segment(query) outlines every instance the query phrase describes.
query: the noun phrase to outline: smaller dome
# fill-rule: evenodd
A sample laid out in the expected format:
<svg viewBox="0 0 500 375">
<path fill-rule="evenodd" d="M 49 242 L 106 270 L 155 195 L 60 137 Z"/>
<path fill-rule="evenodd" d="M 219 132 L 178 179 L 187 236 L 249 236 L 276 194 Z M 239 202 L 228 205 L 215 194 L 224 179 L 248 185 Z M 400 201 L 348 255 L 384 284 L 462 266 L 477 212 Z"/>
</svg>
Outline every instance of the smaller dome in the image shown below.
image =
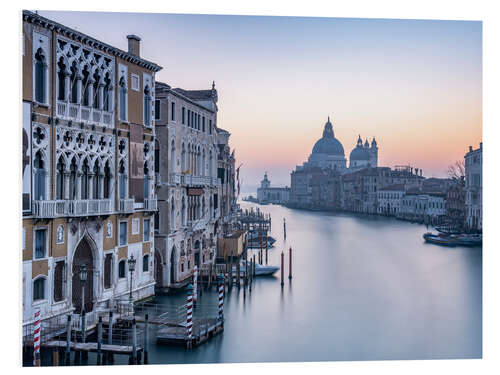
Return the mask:
<svg viewBox="0 0 500 375">
<path fill-rule="evenodd" d="M 366 161 L 370 160 L 370 156 L 369 151 L 362 146 L 357 146 L 351 151 L 350 156 L 350 160 L 362 161 Z"/>
</svg>

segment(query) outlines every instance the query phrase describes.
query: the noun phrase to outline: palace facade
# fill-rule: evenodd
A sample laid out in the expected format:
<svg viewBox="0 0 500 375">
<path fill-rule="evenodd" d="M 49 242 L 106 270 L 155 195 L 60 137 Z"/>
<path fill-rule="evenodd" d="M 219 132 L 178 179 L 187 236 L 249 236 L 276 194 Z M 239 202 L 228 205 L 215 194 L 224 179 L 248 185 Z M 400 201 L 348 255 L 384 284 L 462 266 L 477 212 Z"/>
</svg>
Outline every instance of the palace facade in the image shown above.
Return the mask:
<svg viewBox="0 0 500 375">
<path fill-rule="evenodd" d="M 154 213 L 157 209 L 155 189 L 155 129 L 154 125 L 155 75 L 162 67 L 140 57 L 140 37 L 128 35 L 128 51 L 123 51 L 75 30 L 28 11 L 23 11 L 23 49 L 22 53 L 23 83 L 23 195 L 22 246 L 23 324 L 32 322 L 34 308 L 41 308 L 42 319 L 70 312 L 80 313 L 83 307 L 89 313 L 113 307 L 119 299 L 142 299 L 153 294 L 155 283 L 153 269 L 154 250 L 153 241 Z M 80 276 L 82 270 L 87 276 L 84 282 Z"/>
<path fill-rule="evenodd" d="M 215 261 L 216 241 L 221 213 L 222 193 L 221 182 L 217 174 L 218 153 L 217 104 L 217 92 L 214 85 L 209 90 L 186 90 L 178 88 L 171 88 L 168 84 L 156 82 L 155 123 L 157 137 L 156 156 L 157 189 L 159 209 L 155 229 L 155 268 L 157 289 L 164 291 L 185 286 L 193 274 L 194 266 L 200 267 Z"/>
</svg>

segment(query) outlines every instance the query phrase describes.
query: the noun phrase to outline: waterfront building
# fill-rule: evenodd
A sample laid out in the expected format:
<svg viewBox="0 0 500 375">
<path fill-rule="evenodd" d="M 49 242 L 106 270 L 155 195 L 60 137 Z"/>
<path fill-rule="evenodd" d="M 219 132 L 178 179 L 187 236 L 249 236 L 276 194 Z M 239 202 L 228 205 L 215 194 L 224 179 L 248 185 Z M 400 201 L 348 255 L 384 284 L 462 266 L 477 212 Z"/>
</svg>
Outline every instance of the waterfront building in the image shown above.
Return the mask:
<svg viewBox="0 0 500 375">
<path fill-rule="evenodd" d="M 470 230 L 477 231 L 482 231 L 482 141 L 479 148 L 474 150 L 471 145 L 469 148 L 469 152 L 465 155 L 465 194 L 466 202 L 465 200 L 466 210 L 466 227 Z"/>
<path fill-rule="evenodd" d="M 235 160 L 235 152 L 230 148 L 229 143 L 230 133 L 223 129 L 217 127 L 217 145 L 218 149 L 217 160 L 217 172 L 218 182 L 220 185 L 220 202 L 219 204 L 220 214 L 222 229 L 220 236 L 228 234 L 232 232 L 236 224 L 235 217 L 237 206 L 236 202 L 239 192 L 236 191 Z"/>
<path fill-rule="evenodd" d="M 153 171 L 155 146 L 154 115 L 154 96 L 155 74 L 162 68 L 140 56 L 140 37 L 128 35 L 128 51 L 123 51 L 75 30 L 31 12 L 23 10 L 23 192 L 22 253 L 23 323 L 28 324 L 32 321 L 34 308 L 41 308 L 42 319 L 70 312 L 80 313 L 84 306 L 91 324 L 96 311 L 113 307 L 119 299 L 142 299 L 154 294 L 154 276 L 152 270 L 154 251 L 152 231 L 156 206 Z M 78 274 L 85 268 L 86 279 L 82 281 Z M 129 262 L 136 259 L 135 269 L 129 269 Z"/>
<path fill-rule="evenodd" d="M 425 222 L 440 223 L 443 221 L 446 214 L 446 201 L 445 203 L 446 194 L 425 192 L 419 189 L 410 189 L 401 200 L 400 211 L 398 217 L 405 219 Z"/>
<path fill-rule="evenodd" d="M 271 183 L 268 177 L 266 172 L 260 186 L 257 190 L 257 199 L 259 203 L 271 203 L 282 204 L 288 202 L 290 192 L 290 188 L 286 187 L 271 187 Z"/>
<path fill-rule="evenodd" d="M 218 221 L 220 217 L 220 181 L 217 177 L 218 134 L 217 123 L 217 92 L 214 85 L 209 90 L 186 90 L 178 88 L 172 88 L 167 83 L 156 82 L 155 123 L 157 138 L 155 172 L 157 176 L 158 210 L 155 229 L 155 273 L 158 290 L 163 291 L 184 286 L 191 278 L 195 265 L 200 266 L 214 262 Z"/>
<path fill-rule="evenodd" d="M 384 187 L 378 190 L 377 213 L 390 216 L 396 216 L 399 214 L 400 210 L 401 201 L 405 193 L 405 189 L 404 185 L 400 184 L 398 185 L 392 185 Z"/>
<path fill-rule="evenodd" d="M 466 212 L 465 203 L 465 180 L 460 180 L 450 186 L 446 193 L 446 201 L 445 205 L 446 213 L 446 218 L 449 223 L 459 230 L 463 228 L 465 224 L 465 210 Z"/>
</svg>

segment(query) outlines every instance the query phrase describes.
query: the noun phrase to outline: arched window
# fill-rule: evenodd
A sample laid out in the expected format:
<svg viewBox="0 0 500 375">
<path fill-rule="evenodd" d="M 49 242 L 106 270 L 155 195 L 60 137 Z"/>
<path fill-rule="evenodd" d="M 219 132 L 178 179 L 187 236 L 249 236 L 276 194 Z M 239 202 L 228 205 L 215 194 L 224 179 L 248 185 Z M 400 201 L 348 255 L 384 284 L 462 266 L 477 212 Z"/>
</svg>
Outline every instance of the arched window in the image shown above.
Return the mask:
<svg viewBox="0 0 500 375">
<path fill-rule="evenodd" d="M 206 206 L 205 201 L 205 197 L 203 197 L 202 200 L 202 210 L 201 217 L 205 217 L 205 208 Z"/>
<path fill-rule="evenodd" d="M 60 156 L 56 169 L 57 169 L 56 176 L 56 199 L 61 200 L 65 198 L 64 195 L 65 195 L 64 186 L 64 173 L 65 167 L 62 156 L 61 158 Z"/>
<path fill-rule="evenodd" d="M 175 146 L 175 142 L 173 139 L 171 143 L 170 156 L 170 173 L 175 173 L 175 164 L 176 162 L 175 157 L 176 153 Z"/>
<path fill-rule="evenodd" d="M 149 186 L 149 168 L 147 163 L 148 162 L 144 163 L 144 177 L 143 181 L 144 187 L 144 198 L 147 199 L 148 199 L 150 195 Z"/>
<path fill-rule="evenodd" d="M 106 73 L 106 75 L 104 79 L 105 86 L 104 87 L 103 108 L 106 111 L 111 111 L 111 103 L 112 95 L 111 84 L 111 80 L 109 77 L 109 73 Z"/>
<path fill-rule="evenodd" d="M 147 253 L 143 258 L 143 272 L 148 272 L 149 270 L 149 256 Z"/>
<path fill-rule="evenodd" d="M 112 284 L 112 267 L 113 261 L 112 263 L 113 255 L 111 254 L 106 254 L 104 264 L 104 288 L 107 289 L 111 288 Z"/>
<path fill-rule="evenodd" d="M 82 88 L 82 99 L 83 97 L 82 104 L 84 106 L 89 106 L 90 104 L 90 95 L 89 91 L 90 81 L 89 76 L 90 78 L 90 73 L 87 66 L 85 66 L 84 69 L 83 73 Z"/>
<path fill-rule="evenodd" d="M 119 176 L 119 198 L 121 199 L 125 199 L 126 193 L 126 178 L 124 161 L 122 160 L 119 165 L 119 172 L 118 170 Z"/>
<path fill-rule="evenodd" d="M 109 166 L 109 162 L 110 161 L 106 162 L 104 169 L 104 192 L 103 192 L 105 200 L 110 198 L 111 174 L 111 171 Z"/>
<path fill-rule="evenodd" d="M 184 173 L 186 170 L 186 152 L 185 145 L 183 142 L 182 146 L 181 155 L 181 173 Z"/>
<path fill-rule="evenodd" d="M 77 166 L 75 158 L 73 158 L 73 159 L 70 166 L 70 171 L 69 192 L 69 198 L 72 199 L 76 199 L 76 194 L 77 190 L 76 186 L 76 182 Z"/>
<path fill-rule="evenodd" d="M 175 205 L 173 197 L 171 200 L 171 204 L 170 221 L 170 228 L 171 230 L 175 229 Z"/>
<path fill-rule="evenodd" d="M 124 77 L 121 77 L 119 81 L 119 119 L 123 121 L 127 121 L 127 89 L 125 79 Z"/>
<path fill-rule="evenodd" d="M 93 82 L 94 80 L 93 87 L 93 108 L 98 109 L 100 108 L 100 90 L 99 86 L 100 82 L 100 77 L 97 70 L 96 71 L 93 76 Z"/>
<path fill-rule="evenodd" d="M 57 65 L 58 69 L 57 77 L 58 79 L 58 94 L 57 99 L 61 101 L 67 100 L 66 99 L 66 81 L 65 83 L 66 77 L 66 66 L 64 63 L 64 59 L 61 57 Z"/>
<path fill-rule="evenodd" d="M 71 103 L 78 103 L 78 82 L 77 78 L 78 74 L 78 70 L 77 66 L 76 61 L 74 61 L 70 69 L 71 70 L 70 83 L 71 89 L 70 87 L 71 92 L 71 96 L 70 99 Z"/>
<path fill-rule="evenodd" d="M 185 222 L 186 216 L 186 208 L 185 199 L 183 196 L 182 200 L 181 217 L 181 221 L 183 226 L 186 225 L 186 220 Z"/>
<path fill-rule="evenodd" d="M 34 194 L 35 200 L 46 200 L 46 174 L 44 161 L 42 155 L 40 151 L 38 151 L 35 156 L 34 165 Z"/>
<path fill-rule="evenodd" d="M 121 260 L 119 263 L 118 276 L 120 278 L 125 278 L 126 276 L 125 260 Z"/>
<path fill-rule="evenodd" d="M 88 160 L 86 159 L 85 158 L 82 169 L 81 184 L 81 199 L 89 199 L 88 189 L 89 187 L 88 183 L 89 181 L 89 171 Z"/>
<path fill-rule="evenodd" d="M 154 161 L 154 165 L 155 173 L 159 173 L 160 171 L 160 148 L 158 140 L 155 140 L 155 146 Z"/>
<path fill-rule="evenodd" d="M 150 89 L 148 84 L 144 89 L 144 125 L 149 126 L 151 125 L 151 94 Z"/>
<path fill-rule="evenodd" d="M 47 87 L 47 66 L 45 54 L 40 47 L 35 54 L 35 68 L 34 66 L 35 74 L 35 100 L 39 103 L 47 103 L 47 97 L 46 93 Z"/>
<path fill-rule="evenodd" d="M 54 276 L 54 292 L 53 290 L 54 296 L 54 301 L 57 302 L 62 301 L 64 297 L 64 292 L 65 270 L 65 262 L 63 261 L 59 261 L 55 263 Z"/>
<path fill-rule="evenodd" d="M 33 301 L 44 300 L 45 298 L 45 287 L 46 279 L 43 277 L 38 277 L 33 283 Z"/>
<path fill-rule="evenodd" d="M 100 173 L 100 169 L 99 162 L 100 161 L 96 160 L 93 170 L 93 178 L 92 182 L 93 188 L 92 194 L 93 192 L 93 199 L 99 199 L 100 197 L 100 193 L 99 189 L 100 183 L 99 185 Z"/>
</svg>

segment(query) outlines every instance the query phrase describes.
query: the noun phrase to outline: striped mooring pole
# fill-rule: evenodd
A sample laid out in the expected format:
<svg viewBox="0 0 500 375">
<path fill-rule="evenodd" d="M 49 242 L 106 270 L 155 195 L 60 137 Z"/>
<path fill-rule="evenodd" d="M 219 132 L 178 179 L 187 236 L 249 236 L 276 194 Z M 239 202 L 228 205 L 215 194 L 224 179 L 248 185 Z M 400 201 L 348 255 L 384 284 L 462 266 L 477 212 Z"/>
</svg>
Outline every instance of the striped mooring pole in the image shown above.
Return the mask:
<svg viewBox="0 0 500 375">
<path fill-rule="evenodd" d="M 218 298 L 218 313 L 219 321 L 220 319 L 223 323 L 223 315 L 224 295 L 224 278 L 222 274 L 220 274 L 218 278 L 219 289 Z"/>
<path fill-rule="evenodd" d="M 198 268 L 195 264 L 194 268 L 193 281 L 193 303 L 196 304 L 197 302 L 197 296 L 198 272 Z"/>
<path fill-rule="evenodd" d="M 34 366 L 40 366 L 41 364 L 40 353 L 40 342 L 41 320 L 41 309 L 39 308 L 35 308 L 34 317 L 34 337 L 33 341 L 34 345 Z"/>
<path fill-rule="evenodd" d="M 187 298 L 187 306 L 186 304 L 187 309 L 186 330 L 187 340 L 188 338 L 187 345 L 190 350 L 191 348 L 192 332 L 193 320 L 192 322 L 193 310 L 193 285 L 189 284 L 187 288 L 188 289 Z"/>
</svg>

